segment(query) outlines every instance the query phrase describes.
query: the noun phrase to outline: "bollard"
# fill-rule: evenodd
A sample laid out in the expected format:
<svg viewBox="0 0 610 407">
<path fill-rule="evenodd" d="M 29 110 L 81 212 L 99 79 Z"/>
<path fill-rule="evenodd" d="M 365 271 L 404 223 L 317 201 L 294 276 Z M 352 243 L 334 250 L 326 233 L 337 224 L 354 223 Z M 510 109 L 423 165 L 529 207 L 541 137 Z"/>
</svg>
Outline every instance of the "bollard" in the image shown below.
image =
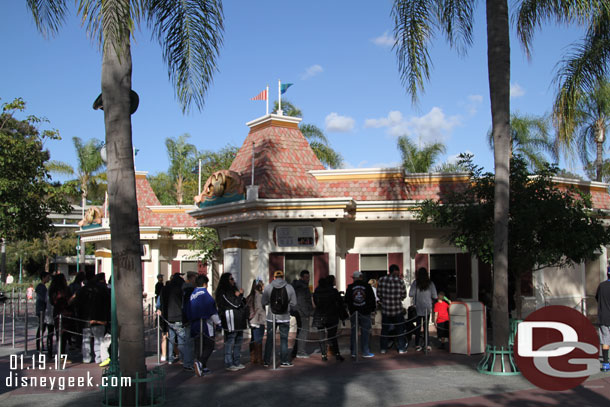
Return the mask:
<svg viewBox="0 0 610 407">
<path fill-rule="evenodd" d="M 272 321 L 272 326 L 273 330 L 272 335 L 272 351 L 273 349 L 272 358 L 272 369 L 275 370 L 276 368 L 276 333 L 275 335 L 276 329 L 276 315 L 272 313 L 273 316 Z"/>
<path fill-rule="evenodd" d="M 356 334 L 355 339 L 355 348 L 356 362 L 358 362 L 360 346 L 359 348 L 359 315 L 358 311 L 355 311 L 355 330 Z"/>
<path fill-rule="evenodd" d="M 56 357 L 58 357 L 60 361 L 61 360 L 62 348 L 61 349 L 62 341 L 62 335 L 63 337 L 62 330 L 62 314 L 59 314 L 58 327 L 58 336 L 57 349 L 57 353 Z"/>
<path fill-rule="evenodd" d="M 157 327 L 157 364 L 160 365 L 161 341 L 160 321 L 160 317 L 157 313 L 156 319 Z"/>
</svg>

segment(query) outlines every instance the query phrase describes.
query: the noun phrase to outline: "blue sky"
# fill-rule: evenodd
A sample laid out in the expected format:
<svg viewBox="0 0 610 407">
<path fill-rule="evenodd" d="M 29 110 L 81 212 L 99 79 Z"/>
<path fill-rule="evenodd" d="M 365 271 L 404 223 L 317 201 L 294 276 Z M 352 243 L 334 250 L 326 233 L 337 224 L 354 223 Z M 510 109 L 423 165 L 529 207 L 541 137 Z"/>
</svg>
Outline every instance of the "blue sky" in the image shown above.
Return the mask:
<svg viewBox="0 0 610 407">
<path fill-rule="evenodd" d="M 294 83 L 284 96 L 303 111 L 303 122 L 317 125 L 324 130 L 332 146 L 342 154 L 347 168 L 397 166 L 401 159 L 396 146 L 396 137 L 404 133 L 417 142 L 441 141 L 448 146 L 444 161 L 466 151 L 475 154 L 475 162 L 489 170 L 493 170 L 493 156 L 485 138 L 491 122 L 487 73 L 484 2 L 480 2 L 475 23 L 474 44 L 463 57 L 449 48 L 442 35 L 438 35 L 430 51 L 434 66 L 424 93 L 415 107 L 401 84 L 392 43 L 391 1 L 325 1 L 293 2 L 261 0 L 257 1 L 225 1 L 225 35 L 216 73 L 203 110 L 183 115 L 177 102 L 161 57 L 161 50 L 145 28 L 136 32 L 132 47 L 133 69 L 133 88 L 140 96 L 140 107 L 132 117 L 134 147 L 138 149 L 135 168 L 154 174 L 169 167 L 163 140 L 188 132 L 198 149 L 216 150 L 228 144 L 241 146 L 248 132 L 246 122 L 265 114 L 265 102 L 249 100 L 269 85 L 272 103 L 277 97 L 277 80 Z M 5 1 L 0 4 L 0 31 L 2 35 L 4 61 L 0 66 L 2 103 L 21 96 L 27 103 L 27 113 L 49 118 L 49 127 L 60 130 L 62 140 L 47 143 L 53 159 L 77 164 L 71 137 L 104 139 L 103 113 L 92 110 L 91 105 L 100 92 L 101 56 L 97 45 L 88 39 L 75 13 L 70 16 L 57 37 L 46 40 L 38 33 L 23 1 Z M 535 36 L 532 60 L 528 61 L 512 30 L 511 102 L 513 111 L 540 115 L 550 110 L 554 93 L 552 79 L 555 65 L 569 49 L 568 45 L 581 38 L 581 32 L 574 28 L 547 26 Z M 579 173 L 580 165 L 571 169 Z"/>
</svg>

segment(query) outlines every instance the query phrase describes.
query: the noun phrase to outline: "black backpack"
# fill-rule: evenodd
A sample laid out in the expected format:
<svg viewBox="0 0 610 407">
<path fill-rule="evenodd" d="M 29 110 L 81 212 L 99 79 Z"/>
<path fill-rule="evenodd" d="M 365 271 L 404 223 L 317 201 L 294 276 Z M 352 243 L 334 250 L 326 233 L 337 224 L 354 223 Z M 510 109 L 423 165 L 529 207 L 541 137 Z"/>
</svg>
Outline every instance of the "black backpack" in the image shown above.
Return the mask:
<svg viewBox="0 0 610 407">
<path fill-rule="evenodd" d="M 273 314 L 283 314 L 287 313 L 288 309 L 289 301 L 286 286 L 279 288 L 273 288 L 270 297 L 270 309 Z"/>
</svg>

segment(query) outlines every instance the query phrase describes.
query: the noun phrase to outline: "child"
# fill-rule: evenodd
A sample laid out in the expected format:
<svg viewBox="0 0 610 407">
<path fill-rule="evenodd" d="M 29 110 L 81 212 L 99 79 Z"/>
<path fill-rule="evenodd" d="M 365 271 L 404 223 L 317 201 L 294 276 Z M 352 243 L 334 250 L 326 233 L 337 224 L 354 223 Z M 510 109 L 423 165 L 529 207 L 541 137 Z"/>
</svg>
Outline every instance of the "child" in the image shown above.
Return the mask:
<svg viewBox="0 0 610 407">
<path fill-rule="evenodd" d="M 434 307 L 434 312 L 433 321 L 436 327 L 437 331 L 437 337 L 440 342 L 440 349 L 444 349 L 449 337 L 449 306 L 450 300 L 446 298 L 444 292 L 440 291 L 438 294 L 438 299 Z"/>
</svg>

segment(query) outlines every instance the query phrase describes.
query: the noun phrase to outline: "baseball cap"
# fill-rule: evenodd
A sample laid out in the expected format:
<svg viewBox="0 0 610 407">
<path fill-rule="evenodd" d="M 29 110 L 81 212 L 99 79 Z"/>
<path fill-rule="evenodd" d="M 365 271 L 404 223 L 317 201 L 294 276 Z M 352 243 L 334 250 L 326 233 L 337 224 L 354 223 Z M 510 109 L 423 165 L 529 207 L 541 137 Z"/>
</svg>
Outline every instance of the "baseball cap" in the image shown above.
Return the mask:
<svg viewBox="0 0 610 407">
<path fill-rule="evenodd" d="M 282 270 L 278 270 L 274 272 L 274 278 L 283 277 L 284 277 L 284 274 Z"/>
<path fill-rule="evenodd" d="M 354 279 L 361 278 L 363 275 L 363 273 L 359 271 L 354 271 L 352 275 Z"/>
</svg>

